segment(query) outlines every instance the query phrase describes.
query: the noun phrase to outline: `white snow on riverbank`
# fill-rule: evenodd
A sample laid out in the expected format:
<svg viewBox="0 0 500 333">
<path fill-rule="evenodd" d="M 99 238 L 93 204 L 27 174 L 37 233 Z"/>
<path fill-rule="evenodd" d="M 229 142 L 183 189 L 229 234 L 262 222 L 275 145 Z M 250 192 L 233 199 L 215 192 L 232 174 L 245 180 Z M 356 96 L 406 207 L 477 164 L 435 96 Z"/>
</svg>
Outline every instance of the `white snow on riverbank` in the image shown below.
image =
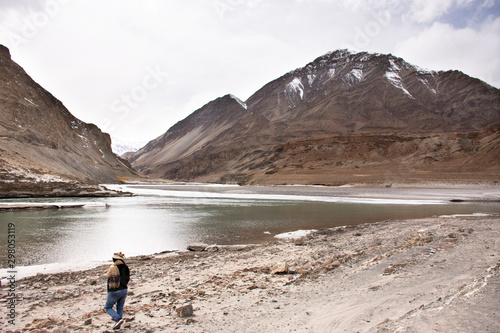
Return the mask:
<svg viewBox="0 0 500 333">
<path fill-rule="evenodd" d="M 470 214 L 461 214 L 445 215 L 441 215 L 438 217 L 443 218 L 450 218 L 469 217 L 489 217 L 497 215 L 495 214 L 477 213 L 474 213 Z"/>
<path fill-rule="evenodd" d="M 299 239 L 303 237 L 305 237 L 311 233 L 316 231 L 318 230 L 312 229 L 310 230 L 299 230 L 283 233 L 275 235 L 274 237 L 280 239 L 285 239 L 294 240 Z"/>
<path fill-rule="evenodd" d="M 126 185 L 104 185 L 111 190 L 130 192 L 136 195 L 143 196 L 159 196 L 174 197 L 197 198 L 218 198 L 235 199 L 268 200 L 295 201 L 329 202 L 346 203 L 375 204 L 390 204 L 413 205 L 425 205 L 446 204 L 446 200 L 418 199 L 375 198 L 353 197 L 297 195 L 273 194 L 241 193 L 244 191 L 221 192 L 199 191 L 168 189 L 168 185 L 155 186 L 155 185 L 140 186 Z M 198 185 L 204 188 L 205 185 Z"/>
<path fill-rule="evenodd" d="M 52 208 L 56 209 L 67 208 L 87 208 L 106 207 L 106 204 L 102 202 L 84 202 L 80 203 L 70 202 L 42 202 L 44 203 L 38 202 L 6 202 L 4 203 L 0 203 L 0 210 L 26 209 L 37 209 L 35 208 L 43 209 L 47 209 Z"/>
<path fill-rule="evenodd" d="M 8 278 L 15 275 L 15 280 L 18 281 L 28 277 L 33 276 L 40 274 L 52 274 L 64 272 L 79 271 L 93 268 L 107 263 L 104 261 L 88 261 L 82 262 L 57 263 L 46 264 L 42 265 L 24 266 L 19 266 L 12 269 L 0 269 L 0 283 L 1 287 L 5 287 L 8 283 Z"/>
</svg>

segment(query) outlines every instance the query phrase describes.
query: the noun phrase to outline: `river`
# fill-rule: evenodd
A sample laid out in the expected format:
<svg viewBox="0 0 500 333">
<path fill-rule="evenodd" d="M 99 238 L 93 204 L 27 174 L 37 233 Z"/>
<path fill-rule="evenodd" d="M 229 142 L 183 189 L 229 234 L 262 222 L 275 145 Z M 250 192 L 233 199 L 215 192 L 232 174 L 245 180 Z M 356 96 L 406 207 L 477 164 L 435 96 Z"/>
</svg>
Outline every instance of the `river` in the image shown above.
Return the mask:
<svg viewBox="0 0 500 333">
<path fill-rule="evenodd" d="M 98 198 L 20 199 L 0 201 L 4 203 L 52 203 L 56 202 L 85 204 L 83 208 L 0 211 L 0 264 L 3 269 L 7 268 L 7 252 L 8 224 L 15 226 L 15 252 L 16 266 L 58 264 L 78 266 L 87 263 L 109 260 L 113 252 L 122 251 L 128 256 L 157 253 L 169 250 L 184 250 L 189 243 L 200 242 L 211 244 L 243 244 L 256 243 L 272 240 L 276 234 L 303 229 L 315 229 L 388 220 L 419 218 L 440 215 L 484 213 L 500 213 L 500 203 L 452 203 L 441 200 L 411 200 L 355 198 L 324 196 L 296 196 L 272 194 L 248 194 L 227 191 L 223 193 L 210 191 L 209 186 L 199 190 L 178 191 L 152 187 L 120 186 L 125 190 L 131 190 L 138 195 L 130 197 Z"/>
</svg>

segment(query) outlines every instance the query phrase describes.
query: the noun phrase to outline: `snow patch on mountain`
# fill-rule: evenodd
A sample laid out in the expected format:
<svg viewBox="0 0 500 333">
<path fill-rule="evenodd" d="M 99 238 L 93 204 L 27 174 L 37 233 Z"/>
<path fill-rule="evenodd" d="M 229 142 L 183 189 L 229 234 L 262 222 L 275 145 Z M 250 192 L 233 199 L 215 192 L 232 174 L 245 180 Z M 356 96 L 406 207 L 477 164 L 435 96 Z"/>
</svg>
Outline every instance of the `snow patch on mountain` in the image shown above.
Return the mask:
<svg viewBox="0 0 500 333">
<path fill-rule="evenodd" d="M 343 83 L 346 85 L 351 87 L 359 83 L 362 77 L 363 73 L 362 69 L 354 68 L 347 74 L 342 78 Z"/>
<path fill-rule="evenodd" d="M 77 136 L 81 138 L 83 143 L 83 147 L 88 149 L 89 147 L 90 149 L 89 142 L 88 138 L 83 135 L 76 133 L 75 133 Z"/>
<path fill-rule="evenodd" d="M 286 85 L 285 90 L 285 94 L 290 95 L 297 93 L 300 95 L 300 99 L 303 100 L 304 96 L 304 87 L 302 83 L 300 78 L 295 77 L 290 83 Z"/>
<path fill-rule="evenodd" d="M 244 102 L 234 95 L 230 94 L 231 99 L 232 98 L 240 104 L 243 108 L 247 110 L 247 106 L 245 102 Z"/>
<path fill-rule="evenodd" d="M 436 71 L 421 67 L 417 65 L 412 65 L 417 72 L 418 73 L 422 75 L 428 75 L 435 76 L 433 75 L 437 72 Z"/>
<path fill-rule="evenodd" d="M 35 183 L 39 183 L 41 182 L 45 183 L 54 182 L 68 182 L 69 180 L 61 177 L 57 175 L 38 173 L 36 173 L 32 170 L 27 169 L 19 166 L 9 165 L 1 165 L 5 173 L 12 177 L 19 178 L 24 178 L 25 180 L 29 180 Z M 3 179 L 3 182 L 14 182 L 14 180 Z"/>
<path fill-rule="evenodd" d="M 396 62 L 395 59 L 389 59 L 390 66 L 390 70 L 394 72 L 400 72 L 401 68 L 400 67 Z"/>
<path fill-rule="evenodd" d="M 304 87 L 300 78 L 296 77 L 293 80 L 285 86 L 284 93 L 287 99 L 289 108 L 293 108 L 296 106 L 296 102 L 301 102 L 297 99 L 300 98 L 300 100 L 304 100 Z"/>
<path fill-rule="evenodd" d="M 331 51 L 326 53 L 324 56 L 328 56 L 330 59 L 331 60 L 340 60 L 338 59 L 349 57 L 347 56 L 357 54 L 357 52 L 346 49 L 340 49 L 342 50 Z"/>
<path fill-rule="evenodd" d="M 389 59 L 390 65 L 389 69 L 388 70 L 384 75 L 391 84 L 392 85 L 397 88 L 401 90 L 412 99 L 414 98 L 404 86 L 403 83 L 402 79 L 400 75 L 401 68 L 396 62 L 394 59 Z"/>
<path fill-rule="evenodd" d="M 434 89 L 431 85 L 430 81 L 435 79 L 433 73 L 424 73 L 418 72 L 419 75 L 418 80 L 420 82 L 426 86 L 432 93 L 436 95 L 437 93 L 436 89 Z"/>
<path fill-rule="evenodd" d="M 387 71 L 385 74 L 385 76 L 392 85 L 397 88 L 402 90 L 405 94 L 412 98 L 414 97 L 406 90 L 406 89 L 403 85 L 402 79 L 401 78 L 397 72 Z"/>
<path fill-rule="evenodd" d="M 34 106 L 39 106 L 32 101 L 32 100 L 25 97 L 24 96 L 24 100 L 25 100 Z"/>
<path fill-rule="evenodd" d="M 437 92 L 434 88 L 433 89 L 430 85 L 427 79 L 419 78 L 418 80 L 426 86 L 433 94 L 437 94 Z"/>
<path fill-rule="evenodd" d="M 309 87 L 310 85 L 311 87 L 316 77 L 316 75 L 314 74 L 309 74 L 307 75 Z"/>
<path fill-rule="evenodd" d="M 350 73 L 359 81 L 361 80 L 362 74 L 363 74 L 362 69 L 353 69 Z"/>
</svg>

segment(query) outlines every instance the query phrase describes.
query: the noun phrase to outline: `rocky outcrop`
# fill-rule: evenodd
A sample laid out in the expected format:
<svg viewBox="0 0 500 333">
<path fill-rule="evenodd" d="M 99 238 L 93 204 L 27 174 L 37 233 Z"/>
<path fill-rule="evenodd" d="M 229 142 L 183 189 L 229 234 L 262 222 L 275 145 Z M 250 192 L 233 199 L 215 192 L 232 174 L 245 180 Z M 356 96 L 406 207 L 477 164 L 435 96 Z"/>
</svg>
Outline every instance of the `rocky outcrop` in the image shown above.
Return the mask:
<svg viewBox="0 0 500 333">
<path fill-rule="evenodd" d="M 182 318 L 187 317 L 189 317 L 193 315 L 193 308 L 192 304 L 186 304 L 181 306 L 180 306 L 175 309 L 177 313 L 178 316 Z"/>
<path fill-rule="evenodd" d="M 29 187 L 35 184 L 40 187 L 39 194 L 44 194 L 44 186 L 59 188 L 73 187 L 81 183 L 91 184 L 117 182 L 120 178 L 134 177 L 138 176 L 126 161 L 119 158 L 112 152 L 110 136 L 102 132 L 97 126 L 83 122 L 72 115 L 60 101 L 34 81 L 22 68 L 13 61 L 7 48 L 0 45 L 0 190 L 4 195 L 10 193 L 14 196 L 19 192 L 29 193 Z"/>
<path fill-rule="evenodd" d="M 150 176 L 176 180 L 239 183 L 275 184 L 280 183 L 335 184 L 357 181 L 377 181 L 381 171 L 388 180 L 413 180 L 426 176 L 432 170 L 444 177 L 472 171 L 470 178 L 498 174 L 498 162 L 488 156 L 499 156 L 498 126 L 491 126 L 500 123 L 500 90 L 457 71 L 434 71 L 424 70 L 392 55 L 361 53 L 340 50 L 323 55 L 304 67 L 294 70 L 267 84 L 244 102 L 230 94 L 209 103 L 178 123 L 161 136 L 127 158 L 136 169 Z"/>
</svg>

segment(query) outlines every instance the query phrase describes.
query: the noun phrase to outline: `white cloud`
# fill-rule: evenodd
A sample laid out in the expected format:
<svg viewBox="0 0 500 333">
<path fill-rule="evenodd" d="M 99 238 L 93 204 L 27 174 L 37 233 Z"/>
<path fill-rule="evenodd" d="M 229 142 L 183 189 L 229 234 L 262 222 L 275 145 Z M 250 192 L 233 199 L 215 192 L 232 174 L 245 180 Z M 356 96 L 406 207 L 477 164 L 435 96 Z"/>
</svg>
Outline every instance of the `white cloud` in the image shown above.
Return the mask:
<svg viewBox="0 0 500 333">
<path fill-rule="evenodd" d="M 416 36 L 411 37 L 400 43 L 396 48 L 395 53 L 409 61 L 420 66 L 438 70 L 458 69 L 470 75 L 481 79 L 497 87 L 500 87 L 500 63 L 497 58 L 500 53 L 500 18 L 485 23 L 477 30 L 471 28 L 455 29 L 450 24 L 436 23 L 424 30 Z"/>
<path fill-rule="evenodd" d="M 433 0 L 416 0 L 412 2 L 411 9 L 411 18 L 415 21 L 421 23 L 425 22 L 429 22 L 441 16 L 446 13 L 453 3 L 453 0 L 441 0 L 437 1 Z"/>
<path fill-rule="evenodd" d="M 499 34 L 497 15 L 478 26 L 457 29 L 440 21 L 446 14 L 462 15 L 455 9 L 471 6 L 492 16 L 495 6 L 483 7 L 489 0 L 400 1 L 396 0 L 274 0 L 218 0 L 162 1 L 110 0 L 106 1 L 44 0 L 40 2 L 24 0 L 1 0 L 0 5 L 0 43 L 10 47 L 13 58 L 38 82 L 63 102 L 74 115 L 85 121 L 95 123 L 112 132 L 115 136 L 133 141 L 151 139 L 163 133 L 171 126 L 211 100 L 231 92 L 244 100 L 268 82 L 312 60 L 328 51 L 346 47 L 374 52 L 393 53 L 421 66 L 433 69 L 450 68 L 458 69 L 498 86 L 500 69 L 494 53 L 499 54 Z M 166 74 L 160 85 L 147 92 L 125 116 L 112 106 L 126 94 L 139 93 L 148 68 L 158 68 Z M 21 36 L 22 43 L 13 42 L 9 36 Z M 33 14 L 43 15 L 34 22 Z"/>
</svg>

